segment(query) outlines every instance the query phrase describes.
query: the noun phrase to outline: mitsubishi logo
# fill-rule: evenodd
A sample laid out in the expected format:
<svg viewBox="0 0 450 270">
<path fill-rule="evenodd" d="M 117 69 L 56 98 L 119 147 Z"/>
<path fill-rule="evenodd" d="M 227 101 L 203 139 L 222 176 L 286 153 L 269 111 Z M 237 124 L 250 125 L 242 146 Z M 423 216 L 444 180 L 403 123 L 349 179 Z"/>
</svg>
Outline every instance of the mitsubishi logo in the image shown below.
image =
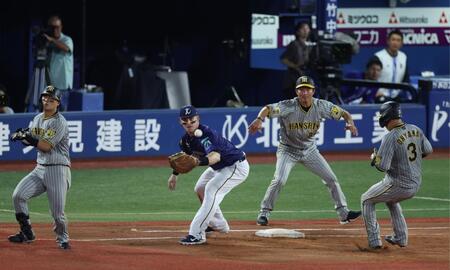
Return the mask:
<svg viewBox="0 0 450 270">
<path fill-rule="evenodd" d="M 248 138 L 248 124 L 246 120 L 246 114 L 243 115 L 242 114 L 233 126 L 232 116 L 230 115 L 226 115 L 226 120 L 224 123 L 223 129 L 222 131 L 222 135 L 230 141 L 238 148 L 240 148 L 245 145 L 246 142 Z"/>
</svg>

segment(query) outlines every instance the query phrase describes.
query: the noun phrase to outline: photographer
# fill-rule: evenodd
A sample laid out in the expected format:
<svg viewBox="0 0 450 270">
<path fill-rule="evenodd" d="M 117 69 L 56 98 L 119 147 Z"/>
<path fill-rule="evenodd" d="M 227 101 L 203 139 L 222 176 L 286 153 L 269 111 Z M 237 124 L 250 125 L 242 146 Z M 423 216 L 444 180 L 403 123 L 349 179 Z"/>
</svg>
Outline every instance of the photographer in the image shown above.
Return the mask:
<svg viewBox="0 0 450 270">
<path fill-rule="evenodd" d="M 62 23 L 61 18 L 55 15 L 50 17 L 48 20 L 49 33 L 44 35 L 48 41 L 48 45 L 50 53 L 49 56 L 49 75 L 51 84 L 60 90 L 62 95 L 62 100 L 61 104 L 65 106 L 61 108 L 64 112 L 67 109 L 69 89 L 71 89 L 73 85 L 73 41 L 70 37 L 62 33 Z"/>
<path fill-rule="evenodd" d="M 287 66 L 287 71 L 284 79 L 283 86 L 283 92 L 286 99 L 294 98 L 296 95 L 295 91 L 294 91 L 297 78 L 301 76 L 306 75 L 306 70 L 309 64 L 309 58 L 312 48 L 311 46 L 308 46 L 308 38 L 311 31 L 309 26 L 306 22 L 301 22 L 296 25 L 295 32 L 296 39 L 289 44 L 286 48 L 286 51 L 284 51 L 280 58 L 282 63 Z"/>
</svg>

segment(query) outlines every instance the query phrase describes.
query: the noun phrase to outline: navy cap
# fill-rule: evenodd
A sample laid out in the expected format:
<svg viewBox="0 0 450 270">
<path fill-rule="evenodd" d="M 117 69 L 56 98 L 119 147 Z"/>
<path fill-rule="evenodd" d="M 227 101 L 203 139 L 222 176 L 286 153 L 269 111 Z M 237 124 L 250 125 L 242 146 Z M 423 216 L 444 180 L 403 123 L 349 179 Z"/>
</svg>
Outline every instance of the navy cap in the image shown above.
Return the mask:
<svg viewBox="0 0 450 270">
<path fill-rule="evenodd" d="M 180 110 L 180 115 L 179 113 L 180 118 L 189 118 L 198 115 L 198 113 L 195 107 L 191 105 L 185 105 L 187 106 L 183 106 Z"/>
</svg>

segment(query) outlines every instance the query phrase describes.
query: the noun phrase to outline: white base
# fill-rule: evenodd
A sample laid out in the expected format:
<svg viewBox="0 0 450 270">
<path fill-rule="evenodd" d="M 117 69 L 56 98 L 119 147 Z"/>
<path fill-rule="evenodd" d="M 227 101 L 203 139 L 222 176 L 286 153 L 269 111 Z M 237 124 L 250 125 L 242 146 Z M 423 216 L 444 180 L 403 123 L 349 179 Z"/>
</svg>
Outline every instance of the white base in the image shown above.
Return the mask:
<svg viewBox="0 0 450 270">
<path fill-rule="evenodd" d="M 274 229 L 259 230 L 255 232 L 255 235 L 261 237 L 268 237 L 273 238 L 277 237 L 284 238 L 305 238 L 305 234 L 304 233 L 293 230 L 288 229 L 276 228 L 272 228 Z"/>
</svg>

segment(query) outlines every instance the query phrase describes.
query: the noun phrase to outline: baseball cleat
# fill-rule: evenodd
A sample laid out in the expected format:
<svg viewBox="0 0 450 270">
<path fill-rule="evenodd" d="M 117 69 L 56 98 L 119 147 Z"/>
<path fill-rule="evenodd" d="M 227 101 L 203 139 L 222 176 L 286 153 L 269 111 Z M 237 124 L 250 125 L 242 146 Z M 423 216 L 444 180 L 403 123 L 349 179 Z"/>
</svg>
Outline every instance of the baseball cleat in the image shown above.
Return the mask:
<svg viewBox="0 0 450 270">
<path fill-rule="evenodd" d="M 35 236 L 32 232 L 32 234 L 28 236 L 26 235 L 21 231 L 20 232 L 14 235 L 10 235 L 8 238 L 9 241 L 15 243 L 30 243 L 34 241 L 35 240 Z"/>
<path fill-rule="evenodd" d="M 257 225 L 263 226 L 267 226 L 268 224 L 268 220 L 270 213 L 270 211 L 266 210 L 261 210 L 257 218 Z"/>
<path fill-rule="evenodd" d="M 387 235 L 389 236 L 385 236 L 385 238 L 384 238 L 386 242 L 390 243 L 392 245 L 398 245 L 400 247 L 406 247 L 406 245 L 399 242 L 401 241 L 397 239 L 393 236 L 391 235 Z"/>
<path fill-rule="evenodd" d="M 60 242 L 59 245 L 60 248 L 65 250 L 70 249 L 71 249 L 71 247 L 69 243 L 70 242 Z"/>
<path fill-rule="evenodd" d="M 347 217 L 343 220 L 340 221 L 340 224 L 346 224 L 354 220 L 355 219 L 356 219 L 361 215 L 361 211 L 354 211 L 350 210 L 347 215 Z"/>
<path fill-rule="evenodd" d="M 180 244 L 183 245 L 198 245 L 206 243 L 206 239 L 203 238 L 199 239 L 198 239 L 192 235 L 187 235 L 187 236 L 179 241 Z"/>
</svg>

